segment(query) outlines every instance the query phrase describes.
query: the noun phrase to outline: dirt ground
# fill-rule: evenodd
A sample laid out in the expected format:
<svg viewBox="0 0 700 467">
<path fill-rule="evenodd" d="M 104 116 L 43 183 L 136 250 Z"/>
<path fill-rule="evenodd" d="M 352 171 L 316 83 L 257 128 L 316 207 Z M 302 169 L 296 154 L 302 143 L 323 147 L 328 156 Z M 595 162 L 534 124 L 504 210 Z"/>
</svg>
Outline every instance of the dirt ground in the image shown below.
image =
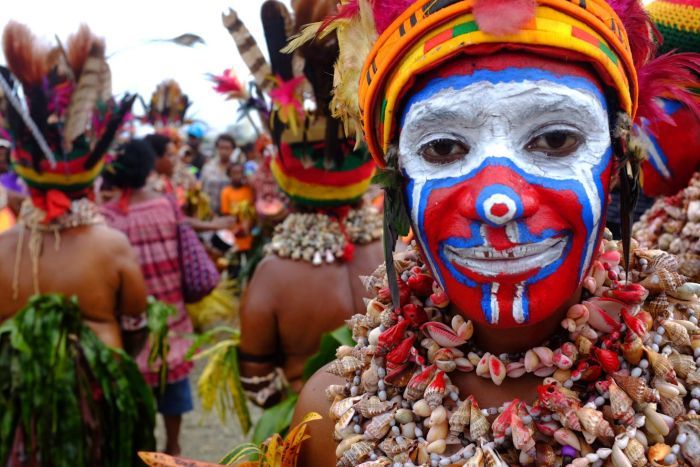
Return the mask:
<svg viewBox="0 0 700 467">
<path fill-rule="evenodd" d="M 190 381 L 194 402 L 194 411 L 184 415 L 180 439 L 183 457 L 210 462 L 216 462 L 238 445 L 249 440 L 253 429 L 247 436 L 243 435 L 237 421 L 231 417 L 227 417 L 226 423 L 222 424 L 217 414 L 213 412 L 208 414 L 203 413 L 202 408 L 196 393 L 196 383 L 205 362 L 199 361 L 195 363 L 195 369 L 190 376 Z M 161 416 L 157 419 L 156 436 L 159 451 L 165 447 L 165 435 Z M 254 424 L 261 412 L 258 408 L 249 404 Z"/>
</svg>

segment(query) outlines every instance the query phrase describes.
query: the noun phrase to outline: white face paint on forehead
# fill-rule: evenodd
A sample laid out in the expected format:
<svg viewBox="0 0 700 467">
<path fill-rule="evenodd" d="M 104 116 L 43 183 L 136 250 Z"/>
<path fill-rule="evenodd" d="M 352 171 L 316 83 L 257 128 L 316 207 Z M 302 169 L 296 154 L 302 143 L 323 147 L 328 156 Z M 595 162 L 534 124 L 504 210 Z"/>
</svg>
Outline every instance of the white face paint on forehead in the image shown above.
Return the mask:
<svg viewBox="0 0 700 467">
<path fill-rule="evenodd" d="M 606 103 L 596 85 L 584 78 L 570 76 L 559 78 L 542 71 L 505 70 L 501 72 L 483 72 L 489 78 L 483 80 L 476 76 L 438 78 L 408 100 L 399 136 L 399 164 L 408 181 L 406 189 L 413 225 L 432 269 L 452 300 L 455 294 L 472 297 L 460 306 L 466 308 L 481 307 L 488 323 L 497 324 L 504 314 L 503 307 L 509 307 L 514 323 L 521 324 L 530 320 L 530 305 L 543 309 L 558 304 L 542 290 L 556 271 L 569 282 L 570 290 L 562 291 L 562 300 L 571 295 L 588 268 L 601 231 L 608 184 L 602 180 L 611 158 L 611 143 Z M 565 151 L 550 150 L 563 140 L 576 142 Z"/>
</svg>

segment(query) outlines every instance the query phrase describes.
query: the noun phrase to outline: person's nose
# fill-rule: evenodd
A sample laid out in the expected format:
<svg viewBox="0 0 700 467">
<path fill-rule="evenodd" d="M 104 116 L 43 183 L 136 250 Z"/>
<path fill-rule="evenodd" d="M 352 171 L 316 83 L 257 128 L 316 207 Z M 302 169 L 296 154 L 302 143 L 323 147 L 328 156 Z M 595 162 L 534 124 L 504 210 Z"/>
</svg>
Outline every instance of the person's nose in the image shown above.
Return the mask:
<svg viewBox="0 0 700 467">
<path fill-rule="evenodd" d="M 493 227 L 501 227 L 510 222 L 531 216 L 538 209 L 539 201 L 536 190 L 524 183 L 513 184 L 495 183 L 484 186 L 476 187 L 462 199 L 466 200 L 462 207 L 462 214 L 471 220 L 485 223 Z"/>
</svg>

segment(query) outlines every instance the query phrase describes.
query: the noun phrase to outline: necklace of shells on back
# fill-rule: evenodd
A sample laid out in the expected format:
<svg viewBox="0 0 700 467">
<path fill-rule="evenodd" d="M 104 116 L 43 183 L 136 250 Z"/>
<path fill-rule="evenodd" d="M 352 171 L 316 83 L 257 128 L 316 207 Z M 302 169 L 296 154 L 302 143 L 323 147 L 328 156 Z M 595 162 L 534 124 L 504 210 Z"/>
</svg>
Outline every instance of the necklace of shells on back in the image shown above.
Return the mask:
<svg viewBox="0 0 700 467">
<path fill-rule="evenodd" d="M 335 420 L 337 466 L 397 466 L 430 465 L 505 466 L 510 465 L 571 466 L 700 466 L 700 369 L 700 342 L 698 284 L 688 282 L 679 272 L 676 257 L 658 250 L 634 249 L 628 283 L 620 263 L 621 244 L 607 234 L 584 285 L 586 299 L 570 308 L 562 324 L 561 344 L 553 348 L 547 343 L 517 355 L 481 353 L 471 342 L 473 324 L 451 311 L 446 294 L 438 287 L 414 248 L 393 256 L 400 275 L 401 307 L 393 311 L 384 266 L 363 281 L 374 298 L 367 303 L 367 314 L 355 315 L 349 322 L 357 346 L 342 346 L 327 371 L 346 378 L 346 384 L 329 386 L 326 393 L 332 403 L 330 414 Z M 531 373 L 543 378 L 535 401 L 512 400 L 500 407 L 482 408 L 474 397 L 461 394 L 449 377 L 453 371 L 473 372 L 496 383 Z"/>
<path fill-rule="evenodd" d="M 356 209 L 351 209 L 346 217 L 342 220 L 322 212 L 308 213 L 292 213 L 280 224 L 275 227 L 273 238 L 266 248 L 266 253 L 273 254 L 283 258 L 306 261 L 318 266 L 324 263 L 330 264 L 343 259 L 346 254 L 348 245 L 363 245 L 378 240 L 382 235 L 382 217 L 376 208 L 369 206 Z"/>
</svg>

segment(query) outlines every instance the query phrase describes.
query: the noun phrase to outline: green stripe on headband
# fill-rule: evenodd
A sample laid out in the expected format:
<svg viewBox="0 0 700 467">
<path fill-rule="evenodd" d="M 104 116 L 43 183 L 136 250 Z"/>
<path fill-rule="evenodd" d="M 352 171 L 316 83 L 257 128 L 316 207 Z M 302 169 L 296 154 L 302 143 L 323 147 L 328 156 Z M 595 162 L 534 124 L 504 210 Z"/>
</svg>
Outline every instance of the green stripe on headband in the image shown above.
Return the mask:
<svg viewBox="0 0 700 467">
<path fill-rule="evenodd" d="M 320 170 L 325 170 L 331 172 L 344 172 L 354 170 L 365 164 L 370 160 L 370 156 L 366 148 L 363 144 L 361 147 L 347 154 L 342 157 L 342 163 L 338 168 L 337 166 L 329 169 L 324 166 L 323 149 L 317 149 L 307 156 L 313 160 L 313 167 Z M 305 146 L 302 142 L 291 145 L 293 158 L 301 160 L 308 151 L 304 151 Z M 311 148 L 310 144 L 305 148 Z"/>
<path fill-rule="evenodd" d="M 360 201 L 363 195 L 353 198 L 347 199 L 319 200 L 306 198 L 299 196 L 291 196 L 286 193 L 288 197 L 294 204 L 306 206 L 319 208 L 326 207 L 336 207 L 346 205 L 354 204 Z"/>
</svg>

